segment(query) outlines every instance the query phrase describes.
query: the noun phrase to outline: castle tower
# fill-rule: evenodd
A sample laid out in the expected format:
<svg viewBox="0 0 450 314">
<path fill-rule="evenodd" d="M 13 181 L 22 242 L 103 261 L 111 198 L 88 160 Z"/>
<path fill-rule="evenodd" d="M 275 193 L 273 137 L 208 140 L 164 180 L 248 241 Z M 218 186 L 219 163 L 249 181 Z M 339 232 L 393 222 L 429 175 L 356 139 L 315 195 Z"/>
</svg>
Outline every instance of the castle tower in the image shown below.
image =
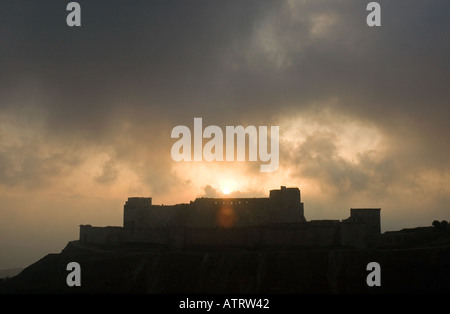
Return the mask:
<svg viewBox="0 0 450 314">
<path fill-rule="evenodd" d="M 368 233 L 375 234 L 381 234 L 381 229 L 380 208 L 351 208 L 351 220 L 357 222 L 361 222 L 367 224 L 368 228 Z"/>
<path fill-rule="evenodd" d="M 149 209 L 152 205 L 152 198 L 140 197 L 130 197 L 124 206 L 124 217 L 123 224 L 124 228 L 136 228 L 140 227 L 139 223 L 144 221 L 144 217 L 145 211 L 142 209 Z"/>
<path fill-rule="evenodd" d="M 299 188 L 288 188 L 285 186 L 281 186 L 280 190 L 270 190 L 270 198 L 272 202 L 274 208 L 280 208 L 281 212 L 279 214 L 279 222 L 306 222 L 304 215 L 304 205 L 301 201 L 301 197 Z"/>
</svg>

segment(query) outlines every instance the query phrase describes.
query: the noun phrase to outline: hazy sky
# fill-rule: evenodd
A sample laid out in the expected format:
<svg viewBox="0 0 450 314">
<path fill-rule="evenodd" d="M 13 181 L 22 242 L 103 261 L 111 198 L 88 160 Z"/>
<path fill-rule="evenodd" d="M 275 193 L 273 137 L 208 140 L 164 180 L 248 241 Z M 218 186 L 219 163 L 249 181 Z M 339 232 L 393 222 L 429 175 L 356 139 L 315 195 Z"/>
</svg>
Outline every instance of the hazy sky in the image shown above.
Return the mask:
<svg viewBox="0 0 450 314">
<path fill-rule="evenodd" d="M 242 196 L 268 196 L 269 190 L 283 185 L 300 187 L 307 219 L 346 219 L 351 207 L 381 207 L 382 231 L 430 225 L 433 220 L 450 220 L 450 25 L 448 0 L 411 0 L 381 1 L 381 27 L 368 27 L 366 6 L 370 1 L 351 0 L 320 1 L 239 0 L 81 1 L 81 27 L 68 28 L 66 21 L 68 1 L 8 1 L 0 2 L 0 269 L 27 266 L 49 253 L 59 253 L 69 241 L 78 239 L 80 224 L 122 225 L 123 205 L 129 196 L 153 196 L 153 204 L 172 204 L 191 201 L 197 197 L 221 195 L 224 188 Z M 276 172 L 260 173 L 260 162 L 174 162 L 171 157 L 171 129 L 179 124 L 193 128 L 194 117 L 202 117 L 204 125 L 280 126 L 280 166 Z"/>
</svg>

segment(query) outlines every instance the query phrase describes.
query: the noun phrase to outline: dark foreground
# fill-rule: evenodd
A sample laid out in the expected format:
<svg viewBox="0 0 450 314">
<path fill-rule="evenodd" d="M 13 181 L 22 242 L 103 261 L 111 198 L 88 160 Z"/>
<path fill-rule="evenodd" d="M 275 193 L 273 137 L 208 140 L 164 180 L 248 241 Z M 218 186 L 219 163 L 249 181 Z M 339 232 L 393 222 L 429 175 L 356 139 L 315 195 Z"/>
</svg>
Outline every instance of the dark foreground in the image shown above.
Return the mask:
<svg viewBox="0 0 450 314">
<path fill-rule="evenodd" d="M 25 269 L 17 276 L 0 282 L 0 293 L 114 293 L 191 294 L 285 294 L 312 293 L 317 294 L 340 293 L 388 294 L 395 293 L 450 293 L 450 246 L 445 245 L 402 248 L 355 249 L 335 248 L 325 248 L 253 250 L 208 249 L 183 251 L 171 251 L 159 248 L 117 248 L 113 249 L 86 247 L 81 246 L 77 241 L 72 241 L 60 254 L 50 254 Z M 65 268 L 69 262 L 77 262 L 81 267 L 81 287 L 69 287 L 65 281 L 69 273 Z M 365 281 L 370 272 L 366 268 L 369 262 L 377 262 L 381 267 L 381 286 L 369 287 Z"/>
</svg>

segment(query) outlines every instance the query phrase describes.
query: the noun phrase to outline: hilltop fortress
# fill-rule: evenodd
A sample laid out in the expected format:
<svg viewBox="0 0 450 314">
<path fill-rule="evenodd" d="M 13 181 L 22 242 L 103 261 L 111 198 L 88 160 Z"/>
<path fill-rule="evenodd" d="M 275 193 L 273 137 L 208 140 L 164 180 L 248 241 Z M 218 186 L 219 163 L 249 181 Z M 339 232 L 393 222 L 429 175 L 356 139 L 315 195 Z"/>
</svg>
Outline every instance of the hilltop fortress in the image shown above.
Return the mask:
<svg viewBox="0 0 450 314">
<path fill-rule="evenodd" d="M 208 247 L 252 248 L 295 247 L 310 247 L 314 246 L 331 247 L 341 246 L 345 247 L 366 248 L 378 243 L 381 233 L 379 208 L 352 208 L 348 220 L 318 220 L 306 221 L 299 188 L 289 188 L 282 186 L 279 190 L 271 190 L 268 198 L 198 198 L 188 204 L 166 205 L 152 205 L 152 198 L 138 197 L 130 197 L 124 206 L 123 227 L 96 227 L 85 225 L 80 225 L 80 243 L 94 245 L 121 246 L 140 245 L 164 247 L 176 249 Z"/>
</svg>

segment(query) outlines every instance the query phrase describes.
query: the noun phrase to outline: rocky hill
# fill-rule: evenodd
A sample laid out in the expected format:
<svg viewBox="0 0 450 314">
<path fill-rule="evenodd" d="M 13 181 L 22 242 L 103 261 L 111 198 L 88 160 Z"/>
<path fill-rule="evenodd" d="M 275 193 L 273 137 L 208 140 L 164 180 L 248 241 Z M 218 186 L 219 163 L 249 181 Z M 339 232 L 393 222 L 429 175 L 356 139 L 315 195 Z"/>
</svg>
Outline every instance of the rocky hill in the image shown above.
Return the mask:
<svg viewBox="0 0 450 314">
<path fill-rule="evenodd" d="M 175 251 L 154 247 L 101 248 L 83 246 L 77 241 L 70 242 L 60 254 L 50 254 L 23 270 L 18 276 L 0 281 L 0 292 L 5 293 L 147 293 L 160 294 L 173 293 L 188 294 L 231 293 L 286 294 L 295 293 L 362 293 L 366 294 L 379 293 L 450 293 L 450 247 L 444 237 L 433 237 L 427 246 L 423 240 L 416 248 L 409 242 L 408 247 L 361 249 L 335 248 L 312 248 L 256 250 L 209 248 Z M 78 262 L 81 267 L 81 287 L 67 287 L 66 278 L 69 273 L 66 269 L 68 262 Z M 378 262 L 381 267 L 381 287 L 369 287 L 365 281 L 369 273 L 366 269 L 368 262 Z M 430 229 L 419 231 L 429 234 Z"/>
</svg>

